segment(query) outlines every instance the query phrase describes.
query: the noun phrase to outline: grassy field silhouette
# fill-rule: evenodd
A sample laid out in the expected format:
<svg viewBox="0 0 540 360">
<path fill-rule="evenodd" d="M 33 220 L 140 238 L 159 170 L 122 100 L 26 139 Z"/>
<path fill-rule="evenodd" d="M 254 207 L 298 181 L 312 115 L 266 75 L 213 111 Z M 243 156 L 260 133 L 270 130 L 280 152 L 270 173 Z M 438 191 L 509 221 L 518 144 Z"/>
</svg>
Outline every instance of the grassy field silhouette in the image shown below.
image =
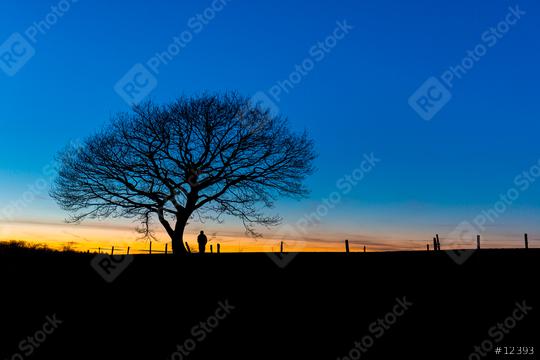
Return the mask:
<svg viewBox="0 0 540 360">
<path fill-rule="evenodd" d="M 17 344 L 28 336 L 29 329 L 38 328 L 47 316 L 55 314 L 63 322 L 35 354 L 44 358 L 65 358 L 77 353 L 77 358 L 126 358 L 131 356 L 167 359 L 249 358 L 347 358 L 359 352 L 365 358 L 382 358 L 436 355 L 447 358 L 468 358 L 477 345 L 490 338 L 487 331 L 511 315 L 517 305 L 524 302 L 533 309 L 507 333 L 502 332 L 504 344 L 533 345 L 537 338 L 538 313 L 536 309 L 540 304 L 535 283 L 540 265 L 540 249 L 477 250 L 463 265 L 458 265 L 443 252 L 339 253 L 300 253 L 283 268 L 265 254 L 195 254 L 183 258 L 161 255 L 135 255 L 121 272 L 109 283 L 92 265 L 97 255 L 4 247 L 0 251 L 0 270 L 3 280 L 2 332 L 9 334 L 3 337 L 0 356 L 8 359 L 17 349 Z M 230 314 L 217 322 L 205 323 L 225 302 L 231 306 Z M 397 303 L 411 303 L 399 316 L 390 314 Z"/>
</svg>

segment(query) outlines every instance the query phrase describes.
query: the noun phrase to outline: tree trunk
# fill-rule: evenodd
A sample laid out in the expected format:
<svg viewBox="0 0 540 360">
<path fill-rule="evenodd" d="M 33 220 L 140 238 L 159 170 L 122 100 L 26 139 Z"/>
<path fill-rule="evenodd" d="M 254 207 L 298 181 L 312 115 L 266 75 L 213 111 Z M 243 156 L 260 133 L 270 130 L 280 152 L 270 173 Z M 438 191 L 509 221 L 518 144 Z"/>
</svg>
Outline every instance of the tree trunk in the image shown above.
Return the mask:
<svg viewBox="0 0 540 360">
<path fill-rule="evenodd" d="M 179 219 L 176 224 L 173 236 L 171 236 L 172 244 L 172 251 L 174 255 L 186 255 L 188 252 L 184 244 L 184 233 L 185 227 L 187 223 L 187 220 L 185 221 Z"/>
<path fill-rule="evenodd" d="M 179 232 L 181 233 L 175 233 L 175 234 L 172 239 L 172 251 L 174 255 L 185 255 L 188 253 L 183 241 L 183 232 Z"/>
</svg>

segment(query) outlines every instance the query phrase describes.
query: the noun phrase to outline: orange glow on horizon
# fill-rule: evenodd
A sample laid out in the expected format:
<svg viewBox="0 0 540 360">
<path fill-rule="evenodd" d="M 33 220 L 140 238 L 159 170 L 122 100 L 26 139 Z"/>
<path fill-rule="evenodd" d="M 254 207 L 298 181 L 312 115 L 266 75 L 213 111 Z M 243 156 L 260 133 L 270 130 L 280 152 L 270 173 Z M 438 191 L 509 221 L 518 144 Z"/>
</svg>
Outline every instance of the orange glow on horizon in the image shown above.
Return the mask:
<svg viewBox="0 0 540 360">
<path fill-rule="evenodd" d="M 123 253 L 130 247 L 130 253 L 148 253 L 149 241 L 138 239 L 139 235 L 132 229 L 128 227 L 100 225 L 45 224 L 26 222 L 28 223 L 10 223 L 0 224 L 0 241 L 6 241 L 15 240 L 43 244 L 53 249 L 60 250 L 69 247 L 77 251 L 96 251 L 100 250 L 109 252 L 114 245 L 116 253 Z M 208 241 L 207 251 L 210 251 L 210 244 L 216 250 L 216 244 L 220 244 L 222 252 L 280 252 L 280 242 L 284 241 L 284 252 L 339 252 L 344 251 L 344 240 L 335 240 L 331 239 L 301 240 L 291 238 L 286 235 L 281 236 L 269 234 L 260 238 L 251 238 L 240 232 L 221 232 L 207 231 Z M 156 232 L 157 241 L 152 241 L 152 250 L 157 253 L 165 251 L 165 244 L 168 244 L 168 250 L 171 251 L 171 243 L 163 232 Z M 368 251 L 398 250 L 399 245 L 380 243 L 382 244 L 366 244 Z M 191 250 L 196 251 L 198 231 L 186 231 L 184 238 L 190 246 Z M 363 251 L 363 245 L 351 239 L 350 251 Z M 417 248 L 421 249 L 424 244 L 419 244 Z"/>
<path fill-rule="evenodd" d="M 345 236 L 341 234 L 324 234 L 304 240 L 285 235 L 276 235 L 280 232 L 266 234 L 261 238 L 251 238 L 241 232 L 227 231 L 214 231 L 210 229 L 206 233 L 209 240 L 207 248 L 208 253 L 212 244 L 215 252 L 219 242 L 222 252 L 280 252 L 280 241 L 284 241 L 284 252 L 341 252 L 345 251 L 344 239 L 348 238 L 350 242 L 350 252 L 362 252 L 365 245 L 368 251 L 425 250 L 429 240 L 410 240 L 426 238 L 426 235 L 412 234 L 404 234 L 400 237 L 393 237 L 383 234 L 363 234 L 355 236 Z M 76 251 L 98 251 L 109 252 L 114 245 L 117 254 L 125 253 L 129 246 L 131 254 L 148 253 L 149 241 L 140 239 L 138 234 L 129 226 L 90 223 L 78 225 L 68 224 L 52 224 L 25 222 L 16 223 L 0 223 L 0 241 L 6 241 L 15 240 L 43 244 L 53 249 L 60 250 L 69 247 Z M 170 239 L 162 232 L 156 232 L 157 241 L 152 241 L 152 250 L 156 253 L 164 252 L 167 243 L 169 253 L 171 249 Z M 489 247 L 521 247 L 521 243 L 502 238 L 491 236 Z M 197 251 L 197 238 L 198 230 L 187 230 L 184 236 L 192 251 Z M 447 248 L 460 247 L 458 243 Z"/>
</svg>

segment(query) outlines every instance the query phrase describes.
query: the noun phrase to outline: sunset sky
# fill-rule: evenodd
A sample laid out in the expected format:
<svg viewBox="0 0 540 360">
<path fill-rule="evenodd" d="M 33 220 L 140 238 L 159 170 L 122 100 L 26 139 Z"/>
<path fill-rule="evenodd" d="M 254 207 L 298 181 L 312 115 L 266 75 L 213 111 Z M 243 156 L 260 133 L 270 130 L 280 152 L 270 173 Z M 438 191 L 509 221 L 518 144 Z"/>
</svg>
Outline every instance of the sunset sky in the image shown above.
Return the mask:
<svg viewBox="0 0 540 360">
<path fill-rule="evenodd" d="M 312 195 L 300 202 L 282 198 L 268 214 L 278 213 L 286 220 L 282 228 L 262 229 L 263 239 L 247 239 L 239 222 L 229 218 L 222 224 L 191 222 L 185 240 L 195 243 L 196 234 L 203 228 L 213 243 L 221 243 L 224 251 L 276 251 L 282 239 L 290 251 L 342 251 L 344 239 L 350 239 L 354 251 L 366 245 L 370 251 L 425 248 L 435 233 L 441 234 L 443 247 L 470 246 L 455 236 L 460 232 L 481 233 L 488 247 L 522 246 L 523 232 L 529 232 L 531 246 L 540 247 L 540 164 L 538 86 L 540 79 L 540 6 L 536 1 L 476 3 L 472 2 L 376 1 L 309 1 L 265 2 L 244 0 L 131 2 L 129 6 L 102 0 L 32 0 L 24 3 L 10 0 L 0 2 L 0 192 L 0 240 L 23 240 L 44 243 L 58 248 L 70 243 L 79 250 L 109 247 L 144 249 L 148 243 L 138 239 L 131 220 L 90 221 L 76 226 L 63 223 L 67 215 L 47 195 L 54 174 L 55 154 L 72 141 L 82 139 L 101 128 L 115 112 L 128 111 L 133 102 L 150 99 L 163 104 L 183 94 L 231 90 L 256 98 L 286 117 L 296 131 L 308 130 L 318 151 L 317 172 L 307 180 Z M 415 112 L 417 88 L 434 80 L 444 99 L 439 101 L 440 110 L 426 114 Z M 126 89 L 126 77 L 143 68 L 147 83 L 134 98 Z M 158 250 L 164 247 L 166 237 L 159 233 L 162 242 L 155 245 Z M 21 57 L 10 63 L 9 50 Z"/>
</svg>

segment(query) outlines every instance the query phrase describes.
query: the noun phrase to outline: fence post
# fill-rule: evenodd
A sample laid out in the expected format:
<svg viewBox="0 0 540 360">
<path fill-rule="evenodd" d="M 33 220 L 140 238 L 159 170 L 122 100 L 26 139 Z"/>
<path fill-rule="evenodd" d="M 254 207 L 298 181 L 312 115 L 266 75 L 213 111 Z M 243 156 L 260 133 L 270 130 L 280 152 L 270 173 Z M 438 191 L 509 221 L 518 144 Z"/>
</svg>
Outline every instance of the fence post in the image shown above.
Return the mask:
<svg viewBox="0 0 540 360">
<path fill-rule="evenodd" d="M 114 254 L 114 246 L 112 246 L 111 252 L 111 256 L 115 255 Z"/>
<path fill-rule="evenodd" d="M 345 243 L 346 253 L 349 253 L 349 240 L 345 240 Z"/>
<path fill-rule="evenodd" d="M 283 254 L 284 245 L 283 241 L 281 241 L 280 248 L 280 253 Z"/>
<path fill-rule="evenodd" d="M 98 247 L 98 254 L 101 254 L 101 249 L 102 248 Z"/>
<path fill-rule="evenodd" d="M 530 248 L 528 246 L 528 235 L 526 232 L 524 235 L 525 245 L 525 249 L 526 249 Z"/>
<path fill-rule="evenodd" d="M 210 252 L 213 253 L 213 246 L 211 243 L 210 248 Z"/>
<path fill-rule="evenodd" d="M 480 235 L 477 235 L 477 249 L 480 249 L 481 248 L 480 243 Z"/>
<path fill-rule="evenodd" d="M 185 242 L 186 247 L 188 251 L 188 253 L 191 253 L 191 250 L 189 246 L 188 242 Z"/>
<path fill-rule="evenodd" d="M 151 256 L 152 252 L 152 241 L 150 241 L 149 244 L 149 253 Z"/>
<path fill-rule="evenodd" d="M 363 247 L 363 251 L 365 254 L 366 250 L 366 246 Z"/>
<path fill-rule="evenodd" d="M 427 245 L 427 251 L 431 250 L 430 249 L 430 245 L 428 243 Z"/>
<path fill-rule="evenodd" d="M 434 236 L 433 241 L 433 248 L 435 252 L 437 249 L 437 240 Z"/>
<path fill-rule="evenodd" d="M 441 251 L 439 250 L 441 250 L 440 245 L 439 234 L 436 234 L 436 236 L 437 250 Z"/>
<path fill-rule="evenodd" d="M 221 247 L 219 243 L 217 245 L 217 252 L 219 255 Z"/>
<path fill-rule="evenodd" d="M 130 253 L 130 248 L 128 245 L 127 251 L 127 255 L 131 254 Z"/>
<path fill-rule="evenodd" d="M 165 255 L 169 254 L 168 253 L 168 243 L 166 243 L 165 248 Z"/>
</svg>

